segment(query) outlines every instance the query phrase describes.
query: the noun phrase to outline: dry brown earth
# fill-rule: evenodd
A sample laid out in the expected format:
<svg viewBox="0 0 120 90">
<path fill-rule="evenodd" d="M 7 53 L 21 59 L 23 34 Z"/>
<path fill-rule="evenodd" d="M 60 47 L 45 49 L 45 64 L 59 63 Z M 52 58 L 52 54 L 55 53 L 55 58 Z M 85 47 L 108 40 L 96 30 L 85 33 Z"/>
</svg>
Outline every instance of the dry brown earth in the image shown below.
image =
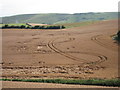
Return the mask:
<svg viewBox="0 0 120 90">
<path fill-rule="evenodd" d="M 107 87 L 103 86 L 105 87 L 101 86 L 94 86 L 90 85 L 92 86 L 88 85 L 73 85 L 63 84 L 59 84 L 45 83 L 40 83 L 26 82 L 28 83 L 24 82 L 16 82 L 6 81 L 1 82 L 3 83 L 3 87 L 1 88 L 9 88 L 7 87 L 12 88 L 104 88 L 102 89 L 110 88 L 114 88 L 112 89 L 114 90 L 114 89 L 117 90 L 117 87 Z"/>
<path fill-rule="evenodd" d="M 59 30 L 11 30 L 7 29 L 3 30 L 3 62 L 1 62 L 3 69 L 3 78 L 56 78 L 68 78 L 79 79 L 84 78 L 82 79 L 97 78 L 105 78 L 110 79 L 119 77 L 118 76 L 118 47 L 117 43 L 113 40 L 112 39 L 111 35 L 115 34 L 118 30 L 118 24 L 117 20 L 111 20 L 109 21 L 102 21 L 92 25 L 67 29 Z"/>
</svg>

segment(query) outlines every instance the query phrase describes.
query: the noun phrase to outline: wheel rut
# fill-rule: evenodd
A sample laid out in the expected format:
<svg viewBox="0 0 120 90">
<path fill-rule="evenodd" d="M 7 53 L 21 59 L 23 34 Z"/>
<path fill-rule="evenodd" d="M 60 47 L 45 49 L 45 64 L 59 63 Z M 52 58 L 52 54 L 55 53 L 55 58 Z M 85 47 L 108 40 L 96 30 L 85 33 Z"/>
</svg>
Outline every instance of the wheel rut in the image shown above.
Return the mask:
<svg viewBox="0 0 120 90">
<path fill-rule="evenodd" d="M 101 63 L 107 60 L 108 59 L 107 56 L 102 55 L 97 53 L 85 52 L 77 52 L 80 54 L 85 54 L 98 57 L 99 60 L 92 62 L 88 62 L 90 63 L 86 62 L 85 63 L 86 59 L 76 57 L 65 52 L 61 50 L 55 46 L 55 40 L 59 39 L 57 38 L 58 39 L 50 40 L 47 45 L 50 49 L 59 54 L 66 57 L 67 58 L 68 58 L 74 61 L 78 61 L 79 63 L 86 64 L 96 64 Z"/>
<path fill-rule="evenodd" d="M 98 35 L 91 37 L 91 40 L 99 45 L 112 51 L 115 51 L 113 48 L 105 44 L 100 42 L 98 37 L 103 36 L 101 35 Z"/>
</svg>

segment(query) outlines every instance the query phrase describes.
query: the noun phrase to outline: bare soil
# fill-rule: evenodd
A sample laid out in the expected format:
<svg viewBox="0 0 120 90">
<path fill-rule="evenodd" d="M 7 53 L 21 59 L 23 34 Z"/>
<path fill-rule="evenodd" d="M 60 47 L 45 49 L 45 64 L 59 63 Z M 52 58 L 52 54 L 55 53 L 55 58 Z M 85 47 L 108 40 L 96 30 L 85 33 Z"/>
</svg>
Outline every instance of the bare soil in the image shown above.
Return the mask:
<svg viewBox="0 0 120 90">
<path fill-rule="evenodd" d="M 112 90 L 118 90 L 118 87 L 110 87 L 100 86 L 86 85 L 73 85 L 63 84 L 59 84 L 45 83 L 41 83 L 29 82 L 25 83 L 27 82 L 14 82 L 8 81 L 4 81 L 2 82 L 3 86 L 2 88 L 9 88 L 7 87 L 12 88 L 56 88 L 56 89 L 57 90 L 57 88 L 102 88 L 106 89 L 107 88 L 112 88 Z"/>
<path fill-rule="evenodd" d="M 3 72 L 2 77 L 5 78 L 12 78 L 27 79 L 32 78 L 36 79 L 43 78 L 55 78 L 76 79 L 83 79 L 98 78 L 107 79 L 118 78 L 118 47 L 117 43 L 113 40 L 112 39 L 111 35 L 113 35 L 117 33 L 118 29 L 118 24 L 117 20 L 111 20 L 109 21 L 105 21 L 97 22 L 96 24 L 85 26 L 72 28 L 68 29 L 58 30 L 35 30 L 5 29 L 2 31 L 3 35 L 3 57 L 2 55 L 3 61 L 0 63 L 2 64 Z"/>
</svg>

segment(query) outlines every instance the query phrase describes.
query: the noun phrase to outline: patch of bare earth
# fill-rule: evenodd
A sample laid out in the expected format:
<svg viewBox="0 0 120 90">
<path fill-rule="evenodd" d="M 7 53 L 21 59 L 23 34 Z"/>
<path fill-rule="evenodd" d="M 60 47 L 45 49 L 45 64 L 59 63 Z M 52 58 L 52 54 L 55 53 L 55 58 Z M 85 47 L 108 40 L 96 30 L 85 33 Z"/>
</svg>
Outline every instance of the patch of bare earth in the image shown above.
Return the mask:
<svg viewBox="0 0 120 90">
<path fill-rule="evenodd" d="M 3 81 L 2 84 L 3 84 L 3 88 L 9 88 L 7 87 L 12 88 L 110 88 L 117 89 L 117 87 L 106 87 L 104 86 L 105 87 L 101 86 L 97 86 L 83 85 L 72 85 L 64 84 L 60 84 L 46 83 L 41 83 L 27 82 L 15 82 L 7 81 Z"/>
</svg>

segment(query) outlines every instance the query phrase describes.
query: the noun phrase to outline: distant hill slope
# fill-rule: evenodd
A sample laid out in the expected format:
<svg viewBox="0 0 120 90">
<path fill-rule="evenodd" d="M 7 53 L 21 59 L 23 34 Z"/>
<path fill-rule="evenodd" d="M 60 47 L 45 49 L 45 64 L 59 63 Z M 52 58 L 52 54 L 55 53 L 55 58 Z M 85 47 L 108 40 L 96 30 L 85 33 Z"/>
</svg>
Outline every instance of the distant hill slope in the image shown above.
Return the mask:
<svg viewBox="0 0 120 90">
<path fill-rule="evenodd" d="M 88 21 L 103 20 L 117 19 L 118 17 L 118 13 L 116 12 L 106 12 L 102 13 L 83 13 L 67 14 L 59 14 L 55 13 L 51 14 L 30 14 L 18 15 L 6 17 L 2 17 L 2 22 L 6 24 L 11 23 L 38 23 L 53 24 L 66 23 L 70 23 L 79 22 Z"/>
</svg>

